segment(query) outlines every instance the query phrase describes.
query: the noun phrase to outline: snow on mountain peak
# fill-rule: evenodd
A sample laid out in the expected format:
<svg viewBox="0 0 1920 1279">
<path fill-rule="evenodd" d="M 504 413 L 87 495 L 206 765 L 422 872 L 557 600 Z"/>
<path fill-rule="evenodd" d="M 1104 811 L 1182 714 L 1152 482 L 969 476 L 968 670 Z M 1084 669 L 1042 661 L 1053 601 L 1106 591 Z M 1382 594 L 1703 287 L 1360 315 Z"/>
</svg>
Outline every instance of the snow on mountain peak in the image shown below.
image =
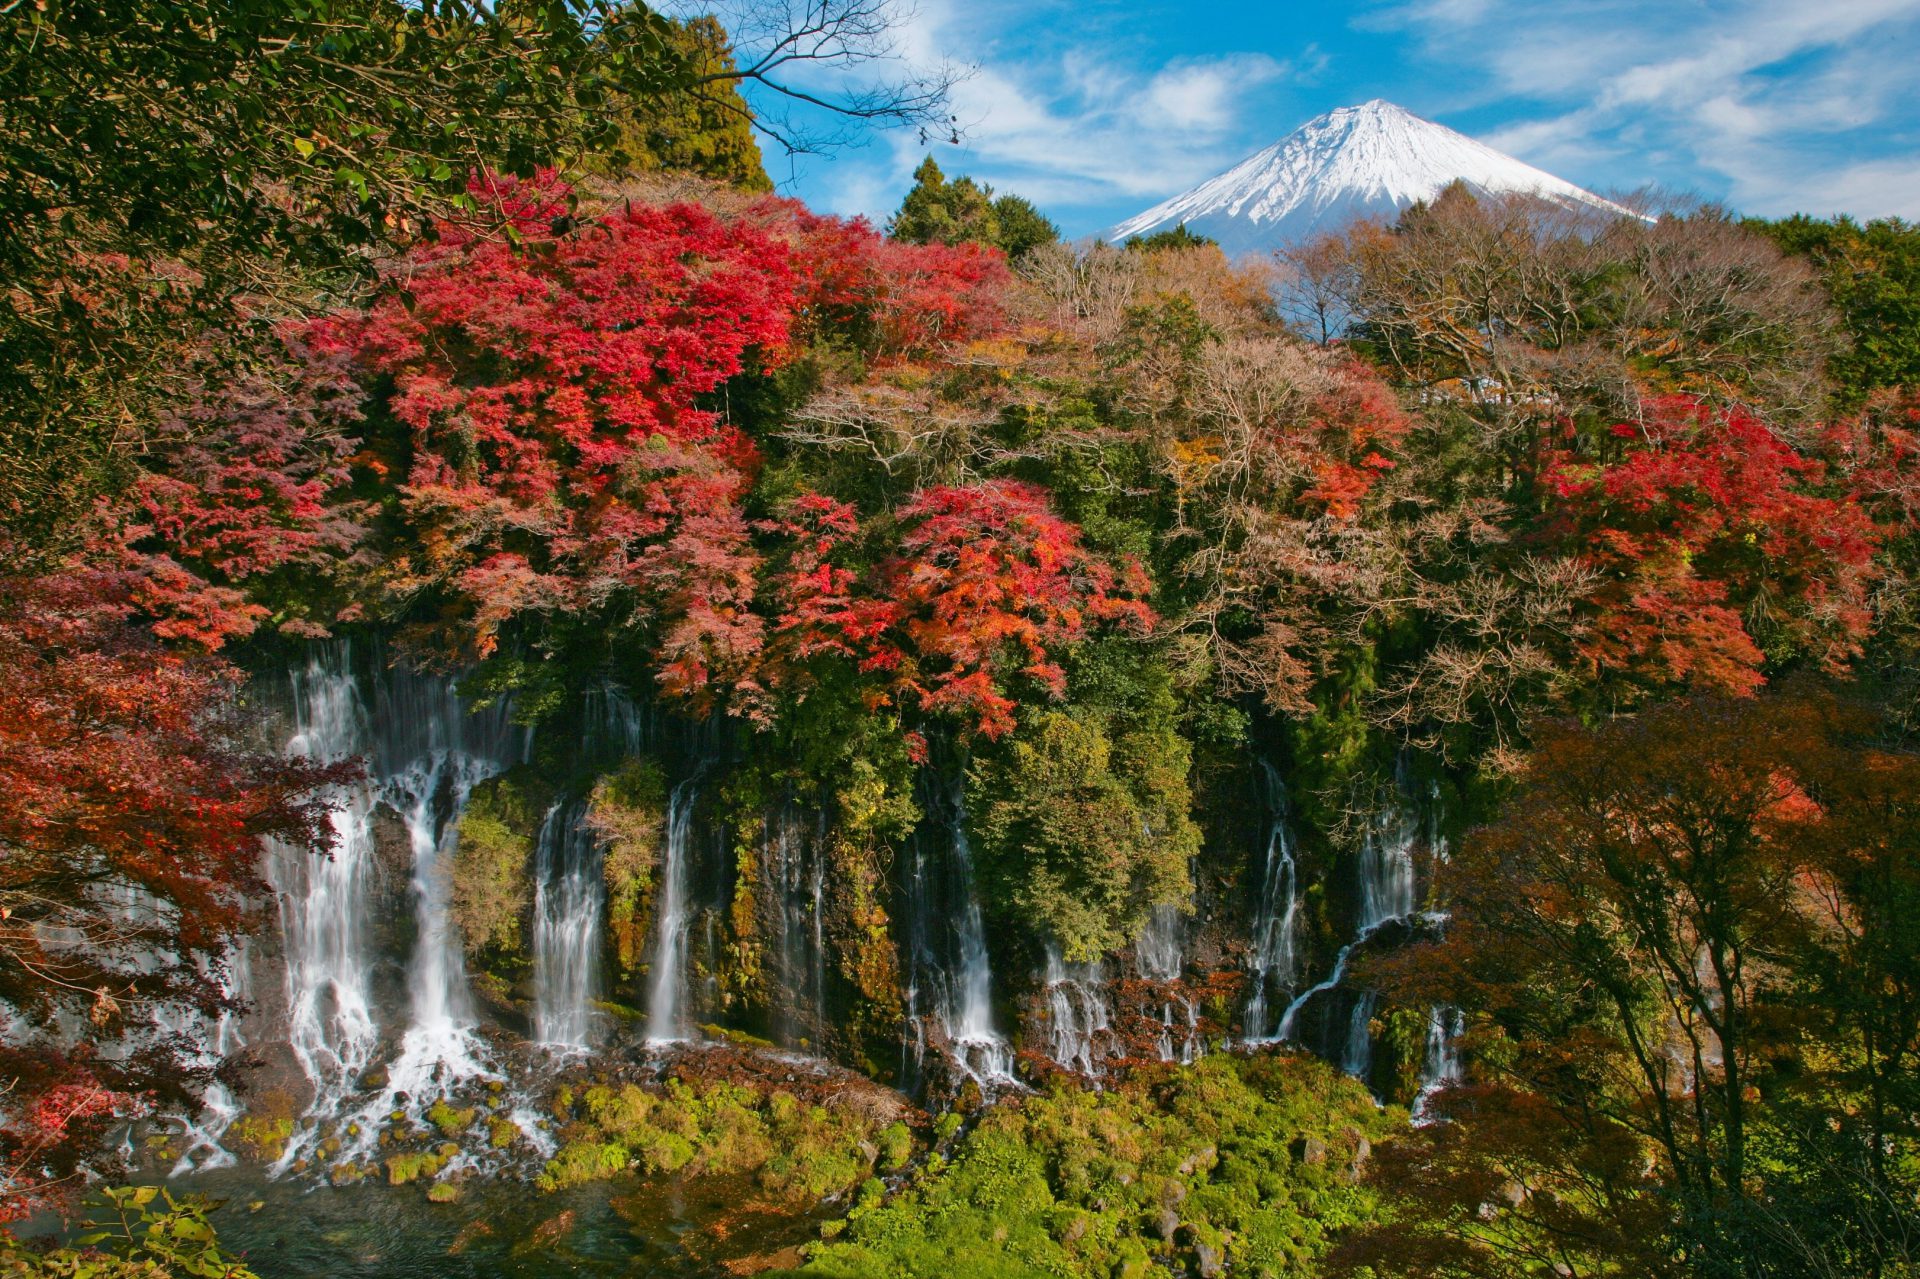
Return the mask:
<svg viewBox="0 0 1920 1279">
<path fill-rule="evenodd" d="M 1590 192 L 1384 100 L 1375 99 L 1360 105 L 1340 108 L 1313 119 L 1283 139 L 1206 182 L 1109 229 L 1102 238 L 1117 242 L 1184 224 L 1194 233 L 1212 237 L 1229 255 L 1282 248 L 1365 217 L 1391 217 L 1415 202 L 1431 199 L 1456 180 L 1486 194 L 1530 193 L 1566 206 L 1626 217 L 1629 211 Z"/>
</svg>

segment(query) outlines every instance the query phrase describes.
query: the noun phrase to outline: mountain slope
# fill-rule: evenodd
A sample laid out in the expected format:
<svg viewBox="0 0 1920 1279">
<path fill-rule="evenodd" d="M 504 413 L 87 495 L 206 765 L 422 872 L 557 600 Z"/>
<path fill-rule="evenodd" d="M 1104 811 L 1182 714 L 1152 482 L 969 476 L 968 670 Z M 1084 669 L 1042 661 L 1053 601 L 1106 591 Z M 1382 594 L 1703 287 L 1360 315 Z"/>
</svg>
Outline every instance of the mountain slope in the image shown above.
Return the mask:
<svg viewBox="0 0 1920 1279">
<path fill-rule="evenodd" d="M 1419 200 L 1429 200 L 1456 179 L 1485 194 L 1532 193 L 1570 207 L 1629 217 L 1624 208 L 1441 125 L 1379 99 L 1324 114 L 1222 174 L 1111 228 L 1102 237 L 1117 242 L 1186 224 L 1190 230 L 1217 240 L 1230 255 L 1291 245 L 1365 217 L 1390 217 Z"/>
</svg>

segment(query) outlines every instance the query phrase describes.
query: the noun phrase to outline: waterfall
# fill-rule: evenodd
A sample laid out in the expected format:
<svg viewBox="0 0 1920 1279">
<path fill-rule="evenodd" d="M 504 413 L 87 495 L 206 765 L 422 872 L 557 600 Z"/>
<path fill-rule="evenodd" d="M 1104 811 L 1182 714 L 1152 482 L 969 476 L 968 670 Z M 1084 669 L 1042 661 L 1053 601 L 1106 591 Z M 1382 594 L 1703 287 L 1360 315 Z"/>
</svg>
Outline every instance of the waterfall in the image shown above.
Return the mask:
<svg viewBox="0 0 1920 1279">
<path fill-rule="evenodd" d="M 244 1049 L 238 1014 L 251 994 L 250 943 L 246 937 L 235 938 L 216 955 L 192 951 L 193 983 L 218 991 L 218 1009 L 210 1013 L 177 989 L 173 972 L 184 969 L 179 953 L 160 946 L 161 939 L 176 932 L 181 918 L 180 904 L 157 897 L 135 882 L 110 877 L 93 886 L 96 901 L 116 918 L 121 928 L 120 944 L 105 961 L 125 985 L 118 993 L 135 1015 L 96 1049 L 104 1060 L 123 1060 L 156 1052 L 179 1064 L 183 1072 L 214 1072 Z M 229 1086 L 216 1076 L 208 1079 L 192 1112 L 164 1116 L 180 1124 L 183 1151 L 168 1175 L 231 1166 L 236 1160 L 220 1143 L 242 1109 Z M 51 1029 L 53 1042 L 69 1044 L 84 1033 L 77 1017 L 57 1009 L 51 1026 L 29 1030 L 9 1023 L 4 1028 L 18 1043 Z M 51 948 L 84 943 L 86 934 L 63 924 L 36 925 L 41 940 Z M 149 991 L 141 989 L 147 979 L 165 972 Z"/>
<path fill-rule="evenodd" d="M 940 1032 L 947 1053 L 957 1068 L 983 1086 L 1012 1082 L 1012 1049 L 994 1025 L 991 997 L 992 978 L 982 914 L 975 886 L 964 812 L 964 774 L 958 773 L 945 787 L 925 787 L 927 817 L 915 835 L 907 892 L 910 909 L 909 966 L 906 1005 L 914 1067 L 921 1066 L 928 1041 L 926 1024 L 930 1018 Z"/>
<path fill-rule="evenodd" d="M 1144 980 L 1166 987 L 1174 987 L 1184 972 L 1181 913 L 1177 905 L 1163 903 L 1153 908 L 1146 926 L 1134 944 L 1135 965 Z M 1183 991 L 1172 989 L 1159 1001 L 1161 1029 L 1157 1041 L 1157 1053 L 1162 1061 L 1190 1064 L 1204 1054 L 1198 1031 L 1198 1008 Z"/>
<path fill-rule="evenodd" d="M 1389 800 L 1376 808 L 1363 833 L 1359 868 L 1361 895 L 1361 930 L 1371 930 L 1389 921 L 1409 918 L 1416 908 L 1416 880 L 1413 853 L 1424 832 L 1421 811 L 1408 794 L 1403 758 Z"/>
<path fill-rule="evenodd" d="M 1262 797 L 1268 819 L 1260 894 L 1255 909 L 1250 964 L 1251 992 L 1244 1017 L 1245 1038 L 1250 1042 L 1263 1042 L 1286 1035 L 1286 1028 L 1268 1031 L 1270 998 L 1295 990 L 1297 917 L 1299 908 L 1298 875 L 1288 817 L 1286 790 L 1280 776 L 1267 760 L 1259 760 Z"/>
<path fill-rule="evenodd" d="M 691 1036 L 686 1016 L 689 939 L 693 913 L 693 815 L 704 765 L 670 792 L 657 902 L 657 938 L 652 959 L 647 1042 L 658 1045 L 683 1042 Z"/>
<path fill-rule="evenodd" d="M 588 1048 L 600 950 L 604 889 L 598 845 L 586 825 L 584 804 L 575 801 L 554 804 L 542 823 L 536 848 L 533 955 L 535 999 L 533 1021 L 537 1042 L 554 1048 Z"/>
<path fill-rule="evenodd" d="M 637 705 L 623 689 L 609 683 L 589 690 L 583 695 L 582 728 L 586 744 L 598 755 L 616 755 L 623 758 L 641 754 L 656 739 L 657 731 L 652 708 Z"/>
<path fill-rule="evenodd" d="M 1465 1030 L 1465 1015 L 1457 1008 L 1437 1004 L 1429 1013 L 1421 1086 L 1412 1107 L 1413 1120 L 1417 1124 L 1433 1122 L 1429 1112 L 1432 1099 L 1437 1093 L 1462 1081 L 1464 1073 L 1459 1054 L 1459 1041 Z"/>
<path fill-rule="evenodd" d="M 1417 900 L 1414 852 L 1423 834 L 1422 813 L 1409 798 L 1404 757 L 1397 771 L 1395 785 L 1365 823 L 1357 865 L 1360 910 L 1356 935 L 1337 955 L 1331 975 L 1297 995 L 1285 1008 L 1277 1026 L 1269 1037 L 1256 1034 L 1253 1014 L 1257 1004 L 1249 1004 L 1248 1027 L 1250 1043 L 1292 1040 L 1298 1015 L 1310 1001 L 1342 984 L 1353 952 L 1365 945 L 1384 925 L 1409 921 L 1415 916 Z M 1368 992 L 1354 1010 L 1341 1051 L 1343 1064 L 1358 1063 L 1362 1069 L 1348 1072 L 1362 1074 L 1371 1060 L 1371 1043 L 1355 1044 L 1356 1036 L 1365 1041 L 1376 996 Z M 1285 857 L 1288 881 L 1294 877 L 1290 851 Z M 1292 941 L 1289 935 L 1286 948 L 1288 963 L 1292 963 Z M 1257 989 L 1255 999 L 1263 1015 L 1265 1006 Z"/>
<path fill-rule="evenodd" d="M 364 1131 L 404 1092 L 414 1108 L 459 1080 L 491 1072 L 476 1038 L 462 946 L 450 916 L 450 863 L 460 816 L 475 785 L 526 755 L 529 735 L 511 724 L 506 704 L 471 714 L 448 678 L 395 669 L 359 681 L 347 644 L 320 647 L 292 678 L 294 730 L 287 752 L 325 761 L 364 757 L 369 771 L 361 782 L 338 788 L 329 800 L 336 843 L 329 856 L 283 845 L 269 847 L 266 871 L 277 892 L 285 944 L 289 1045 L 315 1092 L 307 1117 L 331 1118 L 370 1063 L 382 1029 L 372 986 L 375 959 L 368 935 L 375 874 L 374 813 L 383 804 L 397 813 L 407 832 L 416 941 L 408 965 L 409 1018 L 382 1095 L 365 1107 Z M 311 1127 L 288 1145 L 282 1168 L 299 1157 L 314 1136 Z"/>
<path fill-rule="evenodd" d="M 1367 991 L 1358 997 L 1350 1013 L 1347 1037 L 1342 1051 L 1341 1068 L 1348 1074 L 1365 1082 L 1370 1075 L 1372 1062 L 1371 1020 L 1379 999 L 1375 992 Z"/>
<path fill-rule="evenodd" d="M 789 801 L 765 816 L 761 839 L 763 873 L 769 899 L 776 987 L 773 991 L 772 1021 L 775 1038 L 785 1046 L 818 1048 L 827 1025 L 826 975 L 824 925 L 826 874 L 826 813 L 817 811 L 810 836 L 801 811 Z"/>
<path fill-rule="evenodd" d="M 215 1068 L 238 1055 L 246 1046 L 234 1008 L 244 1004 L 251 994 L 250 950 L 247 938 L 240 938 L 215 965 L 199 964 L 202 974 L 212 980 L 227 1005 L 213 1016 L 176 1004 L 162 1004 L 153 1009 L 153 1023 L 163 1038 L 185 1046 L 183 1063 L 190 1068 Z M 216 1077 L 202 1091 L 198 1113 L 181 1117 L 183 1149 L 169 1176 L 232 1166 L 236 1159 L 221 1144 L 227 1130 L 242 1112 L 241 1104 L 228 1085 Z"/>
<path fill-rule="evenodd" d="M 1304 991 L 1287 1005 L 1272 1036 L 1259 1042 L 1288 1041 L 1292 1039 L 1296 1019 L 1301 1010 L 1315 997 L 1338 987 L 1344 979 L 1351 954 L 1372 934 L 1364 932 L 1361 937 L 1345 946 L 1338 952 L 1333 970 L 1327 978 Z"/>
<path fill-rule="evenodd" d="M 1048 1007 L 1049 1058 L 1057 1064 L 1089 1076 L 1099 1076 L 1102 1061 L 1117 1054 L 1106 996 L 1106 980 L 1100 963 L 1065 964 L 1057 947 L 1049 944 L 1043 985 Z"/>
<path fill-rule="evenodd" d="M 336 788 L 327 800 L 334 845 L 324 854 L 270 840 L 267 873 L 275 888 L 285 950 L 288 1045 L 315 1092 L 309 1114 L 330 1114 L 370 1063 L 377 1039 L 371 984 L 373 958 L 366 939 L 366 901 L 373 870 L 373 786 L 362 784 Z M 295 731 L 286 753 L 331 763 L 364 754 L 372 737 L 364 707 L 342 648 L 324 650 L 291 676 Z"/>
</svg>

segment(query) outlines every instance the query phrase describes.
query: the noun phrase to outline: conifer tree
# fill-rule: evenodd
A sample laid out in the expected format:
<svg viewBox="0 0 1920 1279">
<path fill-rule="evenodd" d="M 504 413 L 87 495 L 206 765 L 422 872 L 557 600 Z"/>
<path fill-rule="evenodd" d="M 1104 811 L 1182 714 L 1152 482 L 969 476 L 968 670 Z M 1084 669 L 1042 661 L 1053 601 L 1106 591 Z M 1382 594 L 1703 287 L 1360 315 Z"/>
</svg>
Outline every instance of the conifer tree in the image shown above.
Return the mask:
<svg viewBox="0 0 1920 1279">
<path fill-rule="evenodd" d="M 886 228 L 890 237 L 901 241 L 952 245 L 971 242 L 1000 248 L 1011 259 L 1017 259 L 1036 246 L 1058 240 L 1058 230 L 1029 200 L 1010 194 L 995 198 L 993 188 L 964 176 L 949 182 L 935 160 L 929 155 L 914 172 L 915 184 Z"/>
<path fill-rule="evenodd" d="M 702 16 L 674 23 L 669 43 L 688 68 L 691 87 L 675 89 L 636 103 L 621 124 L 616 148 L 634 169 L 683 171 L 718 180 L 751 192 L 770 192 L 772 188 L 754 132 L 752 113 L 731 76 L 737 69 L 728 33 L 715 17 Z M 600 167 L 613 167 L 604 159 Z"/>
</svg>

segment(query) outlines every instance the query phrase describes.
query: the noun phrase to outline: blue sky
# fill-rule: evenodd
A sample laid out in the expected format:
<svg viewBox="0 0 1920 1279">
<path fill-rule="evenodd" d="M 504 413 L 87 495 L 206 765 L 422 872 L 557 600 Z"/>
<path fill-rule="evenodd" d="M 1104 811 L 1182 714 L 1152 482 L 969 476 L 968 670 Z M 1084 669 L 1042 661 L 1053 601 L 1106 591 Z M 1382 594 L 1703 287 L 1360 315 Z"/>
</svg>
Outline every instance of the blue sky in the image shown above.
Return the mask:
<svg viewBox="0 0 1920 1279">
<path fill-rule="evenodd" d="M 1381 96 L 1580 184 L 1607 191 L 1660 183 L 1759 214 L 1847 212 L 1920 218 L 1920 0 L 1362 0 L 1352 4 L 1246 0 L 920 0 L 897 34 L 906 64 L 930 65 L 944 58 L 973 69 L 954 97 L 965 141 L 930 149 L 949 174 L 966 173 L 1031 198 L 1072 236 L 1096 231 L 1218 172 L 1324 110 Z M 884 218 L 897 204 L 927 146 L 906 133 L 881 135 L 827 157 L 766 156 L 776 183 L 819 209 Z"/>
</svg>

